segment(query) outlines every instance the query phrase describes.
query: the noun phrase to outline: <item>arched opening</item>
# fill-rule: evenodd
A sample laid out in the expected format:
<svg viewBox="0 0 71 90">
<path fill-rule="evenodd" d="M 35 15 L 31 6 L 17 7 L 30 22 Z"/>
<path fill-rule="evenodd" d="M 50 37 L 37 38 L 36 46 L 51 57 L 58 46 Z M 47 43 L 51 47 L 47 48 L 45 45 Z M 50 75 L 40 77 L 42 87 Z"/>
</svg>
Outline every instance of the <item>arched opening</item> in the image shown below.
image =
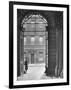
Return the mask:
<svg viewBox="0 0 71 90">
<path fill-rule="evenodd" d="M 63 14 L 62 12 L 43 11 L 36 11 L 32 12 L 34 11 L 27 11 L 26 10 L 27 14 L 24 15 L 24 11 L 19 10 L 22 11 L 20 12 L 17 13 L 19 13 L 17 24 L 18 22 L 18 26 L 17 30 L 18 34 L 17 33 L 18 41 L 17 39 L 18 44 L 17 49 L 18 47 L 17 51 L 18 49 L 17 57 L 18 55 L 17 64 L 17 77 L 21 77 L 19 76 L 24 75 L 24 62 L 26 59 L 27 56 L 28 64 L 32 66 L 32 65 L 36 65 L 40 66 L 40 64 L 44 64 L 44 69 L 46 70 L 44 70 L 47 77 L 47 78 L 50 77 L 59 77 L 63 69 L 62 70 L 63 66 L 63 56 L 62 52 L 64 51 L 62 51 L 63 45 L 62 43 L 63 39 L 63 27 L 62 25 L 64 24 L 60 23 L 64 20 L 62 18 Z M 23 13 L 23 15 L 20 13 L 22 12 Z M 43 13 L 43 12 L 44 12 L 44 16 Z M 36 69 L 38 70 L 38 68 Z M 36 72 L 38 73 L 38 71 Z"/>
<path fill-rule="evenodd" d="M 23 73 L 25 69 L 24 64 L 25 64 L 25 60 L 29 61 L 28 62 L 28 71 L 30 67 L 30 66 L 34 66 L 35 64 L 36 69 L 41 69 L 41 71 L 42 75 L 45 71 L 45 67 L 47 63 L 48 65 L 48 30 L 47 32 L 48 23 L 44 17 L 42 15 L 38 14 L 32 14 L 27 17 L 23 17 L 25 18 L 23 19 L 21 24 L 22 28 L 22 32 L 21 30 L 20 35 L 21 40 L 20 41 L 22 42 L 19 42 L 23 45 L 20 47 L 24 47 L 21 49 L 21 53 L 22 59 L 19 61 L 21 62 L 20 65 L 21 63 L 20 68 L 20 74 L 22 75 L 25 73 Z M 37 68 L 38 65 L 40 68 Z"/>
</svg>

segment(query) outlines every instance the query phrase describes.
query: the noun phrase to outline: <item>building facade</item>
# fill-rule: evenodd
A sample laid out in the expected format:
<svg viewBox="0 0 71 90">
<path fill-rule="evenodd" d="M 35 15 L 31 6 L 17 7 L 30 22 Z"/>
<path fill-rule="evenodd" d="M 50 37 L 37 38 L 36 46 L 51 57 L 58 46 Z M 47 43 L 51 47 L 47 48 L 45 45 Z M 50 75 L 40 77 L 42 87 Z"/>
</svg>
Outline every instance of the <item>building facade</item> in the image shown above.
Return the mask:
<svg viewBox="0 0 71 90">
<path fill-rule="evenodd" d="M 22 24 L 24 32 L 23 34 L 24 38 L 24 60 L 27 56 L 28 60 L 28 63 L 32 64 L 39 63 L 45 63 L 45 55 L 46 51 L 45 53 L 46 49 L 45 51 L 46 47 L 46 35 L 45 37 L 46 31 L 47 22 L 44 18 L 43 19 L 41 15 L 35 14 L 37 15 L 31 15 L 27 18 L 23 19 Z"/>
</svg>

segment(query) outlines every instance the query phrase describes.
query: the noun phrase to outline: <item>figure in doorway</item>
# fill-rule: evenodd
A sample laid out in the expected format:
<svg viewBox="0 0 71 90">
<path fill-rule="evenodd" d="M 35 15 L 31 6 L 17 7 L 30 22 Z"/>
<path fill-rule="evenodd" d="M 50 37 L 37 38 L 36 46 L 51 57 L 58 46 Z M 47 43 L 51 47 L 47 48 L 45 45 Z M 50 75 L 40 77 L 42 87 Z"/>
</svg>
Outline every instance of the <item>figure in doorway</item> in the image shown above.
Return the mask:
<svg viewBox="0 0 71 90">
<path fill-rule="evenodd" d="M 26 74 L 28 69 L 28 58 L 26 56 L 24 64 L 25 68 L 24 66 L 25 71 L 24 69 L 24 74 Z"/>
</svg>

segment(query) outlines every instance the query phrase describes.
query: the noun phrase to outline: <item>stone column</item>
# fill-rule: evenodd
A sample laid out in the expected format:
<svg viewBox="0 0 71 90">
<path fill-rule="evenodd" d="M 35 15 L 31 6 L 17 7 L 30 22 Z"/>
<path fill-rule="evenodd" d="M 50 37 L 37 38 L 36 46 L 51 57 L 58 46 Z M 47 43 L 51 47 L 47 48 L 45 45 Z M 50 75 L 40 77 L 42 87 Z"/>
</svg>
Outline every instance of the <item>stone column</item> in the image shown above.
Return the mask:
<svg viewBox="0 0 71 90">
<path fill-rule="evenodd" d="M 47 76 L 55 76 L 55 72 L 56 62 L 56 31 L 54 27 L 52 27 L 48 26 L 47 30 L 48 28 L 48 49 L 47 47 L 48 51 L 48 66 L 46 66 L 46 71 L 45 71 Z"/>
<path fill-rule="evenodd" d="M 59 58 L 58 54 L 59 48 L 58 49 L 59 45 L 59 34 L 57 28 L 56 30 L 56 63 L 55 72 L 55 76 L 58 77 L 58 69 L 59 65 L 58 62 L 59 64 L 59 59 L 57 58 Z"/>
<path fill-rule="evenodd" d="M 20 30 L 18 28 L 17 35 L 17 77 L 21 76 L 20 75 Z"/>
<path fill-rule="evenodd" d="M 57 42 L 56 45 L 57 43 L 56 48 L 57 54 L 56 57 L 57 55 L 56 64 L 56 76 L 59 77 L 63 70 L 63 39 L 62 30 L 59 30 L 58 28 L 57 32 L 57 36 L 56 34 L 57 38 Z"/>
<path fill-rule="evenodd" d="M 24 41 L 23 32 L 21 30 L 20 35 L 20 74 L 21 76 L 24 72 Z"/>
<path fill-rule="evenodd" d="M 48 63 L 48 26 L 46 26 L 45 39 L 45 73 L 47 73 Z"/>
</svg>

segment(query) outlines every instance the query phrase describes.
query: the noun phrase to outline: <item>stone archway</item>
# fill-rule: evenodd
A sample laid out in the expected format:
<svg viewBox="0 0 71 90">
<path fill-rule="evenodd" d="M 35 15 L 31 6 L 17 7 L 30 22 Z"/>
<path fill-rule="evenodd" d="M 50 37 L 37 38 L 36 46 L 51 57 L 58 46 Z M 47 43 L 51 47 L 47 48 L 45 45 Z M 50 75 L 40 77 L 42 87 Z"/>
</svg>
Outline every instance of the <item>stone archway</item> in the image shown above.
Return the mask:
<svg viewBox="0 0 71 90">
<path fill-rule="evenodd" d="M 56 74 L 57 73 L 59 68 L 59 72 L 61 72 L 62 69 L 60 69 L 60 65 L 62 65 L 58 63 L 60 63 L 62 62 L 62 58 L 59 59 L 58 55 L 60 55 L 61 55 L 62 51 L 60 50 L 59 52 L 56 50 L 61 47 L 62 49 L 62 44 L 59 46 L 58 46 L 56 37 L 57 39 L 57 36 L 59 38 L 59 36 L 58 36 L 57 35 L 56 32 L 58 31 L 59 35 L 63 35 L 62 34 L 62 30 L 63 30 L 61 25 L 60 27 L 62 28 L 59 28 L 59 26 L 57 26 L 58 21 L 60 24 L 59 20 L 56 19 L 57 12 L 59 14 L 58 12 L 44 11 L 44 14 L 43 11 L 35 11 L 41 13 L 41 15 L 45 17 L 48 22 L 48 27 L 46 27 L 46 31 L 48 31 L 48 42 L 45 42 L 48 43 L 48 56 L 47 55 L 47 49 L 46 50 L 46 59 L 47 61 L 47 56 L 48 58 L 48 65 L 46 61 L 46 65 L 45 68 L 46 68 L 45 72 L 47 76 L 55 76 L 55 71 L 57 66 L 58 67 L 57 69 L 57 70 Z M 18 77 L 20 74 L 20 70 L 19 67 L 20 69 L 20 64 L 19 59 L 20 61 L 21 55 L 18 60 Z M 62 43 L 62 38 L 57 40 L 61 40 L 58 42 Z M 23 18 L 23 15 L 21 19 L 19 19 L 20 21 L 21 22 Z M 21 24 L 20 22 L 18 26 L 21 26 Z M 22 29 L 21 27 L 19 31 L 22 31 Z M 60 34 L 58 30 L 59 30 L 60 30 L 61 34 Z M 58 17 L 61 19 L 59 15 Z M 46 45 L 46 47 L 47 47 L 47 43 Z M 60 15 L 62 15 L 61 13 Z M 57 51 L 58 53 L 57 55 Z M 56 65 L 58 64 L 58 66 Z"/>
<path fill-rule="evenodd" d="M 45 63 L 45 65 L 47 61 L 48 62 L 47 60 L 49 59 L 45 58 L 47 55 L 45 55 L 49 53 L 47 53 L 48 51 L 47 43 L 48 37 L 49 36 L 46 36 L 48 32 L 46 32 L 46 28 L 48 25 L 48 24 L 45 18 L 44 18 L 39 14 L 32 14 L 34 15 L 29 15 L 29 17 L 23 19 L 22 22 L 22 31 L 21 36 L 23 39 L 22 44 L 23 42 L 22 47 L 21 51 L 22 49 L 21 54 L 23 51 L 23 54 L 20 56 L 22 56 L 21 61 L 22 62 L 20 67 L 22 70 L 20 70 L 20 73 L 23 74 L 23 65 L 24 67 L 23 63 L 24 65 L 24 51 L 27 52 L 32 51 L 26 55 L 26 56 L 28 59 L 29 60 L 30 60 L 29 54 L 30 54 L 31 58 L 31 60 L 32 61 L 27 61 L 32 63 L 30 64 L 35 63 Z M 26 40 L 27 41 L 24 40 L 25 38 Z M 34 60 L 36 61 L 33 61 Z"/>
</svg>

